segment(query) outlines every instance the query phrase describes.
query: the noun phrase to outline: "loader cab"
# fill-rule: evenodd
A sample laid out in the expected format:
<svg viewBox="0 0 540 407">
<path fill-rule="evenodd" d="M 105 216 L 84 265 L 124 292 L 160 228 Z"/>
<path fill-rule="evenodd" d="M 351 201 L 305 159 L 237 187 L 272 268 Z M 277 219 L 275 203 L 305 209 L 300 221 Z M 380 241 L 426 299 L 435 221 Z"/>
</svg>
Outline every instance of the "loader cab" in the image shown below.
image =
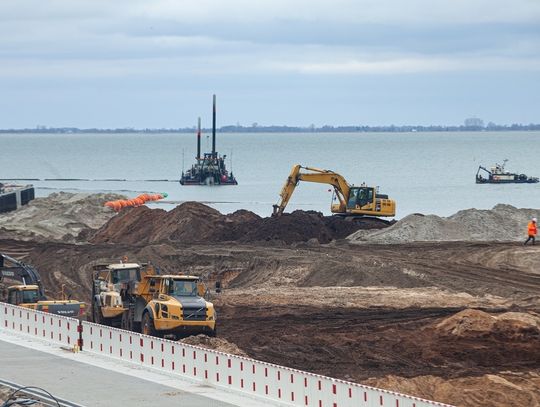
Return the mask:
<svg viewBox="0 0 540 407">
<path fill-rule="evenodd" d="M 20 285 L 8 287 L 8 294 L 7 299 L 10 304 L 14 305 L 27 304 L 31 304 L 39 302 L 39 291 L 38 286 L 34 285 L 28 285 L 26 286 Z"/>
<path fill-rule="evenodd" d="M 137 267 L 124 267 L 112 268 L 110 272 L 111 282 L 115 284 L 127 283 L 133 281 L 140 281 L 141 277 L 140 267 L 136 266 Z"/>
<path fill-rule="evenodd" d="M 349 209 L 361 208 L 370 203 L 374 202 L 375 193 L 374 188 L 370 187 L 360 186 L 362 187 L 351 187 L 348 200 L 347 207 Z"/>
</svg>

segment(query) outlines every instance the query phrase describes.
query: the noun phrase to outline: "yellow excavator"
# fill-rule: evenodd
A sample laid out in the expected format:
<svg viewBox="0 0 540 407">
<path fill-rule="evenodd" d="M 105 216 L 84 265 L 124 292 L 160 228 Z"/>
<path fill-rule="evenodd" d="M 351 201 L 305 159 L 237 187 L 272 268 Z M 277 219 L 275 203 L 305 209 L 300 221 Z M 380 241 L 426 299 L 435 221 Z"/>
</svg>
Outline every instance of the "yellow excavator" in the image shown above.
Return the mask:
<svg viewBox="0 0 540 407">
<path fill-rule="evenodd" d="M 7 303 L 31 309 L 69 317 L 81 317 L 85 312 L 86 303 L 75 300 L 66 299 L 64 295 L 62 285 L 62 300 L 50 300 L 46 298 L 39 273 L 33 266 L 24 263 L 0 252 L 0 282 L 7 281 L 17 281 L 23 284 L 12 285 L 5 289 L 4 297 Z"/>
<path fill-rule="evenodd" d="M 387 195 L 379 194 L 377 187 L 370 187 L 363 184 L 359 186 L 350 185 L 343 176 L 333 171 L 301 166 L 297 164 L 292 167 L 291 172 L 282 189 L 280 195 L 281 198 L 279 203 L 273 206 L 273 216 L 281 216 L 285 209 L 296 187 L 300 181 L 328 184 L 333 186 L 335 195 L 339 202 L 331 205 L 331 212 L 336 215 L 358 217 L 364 216 L 387 217 L 395 216 L 395 211 L 396 205 L 394 200 L 389 199 Z"/>
</svg>

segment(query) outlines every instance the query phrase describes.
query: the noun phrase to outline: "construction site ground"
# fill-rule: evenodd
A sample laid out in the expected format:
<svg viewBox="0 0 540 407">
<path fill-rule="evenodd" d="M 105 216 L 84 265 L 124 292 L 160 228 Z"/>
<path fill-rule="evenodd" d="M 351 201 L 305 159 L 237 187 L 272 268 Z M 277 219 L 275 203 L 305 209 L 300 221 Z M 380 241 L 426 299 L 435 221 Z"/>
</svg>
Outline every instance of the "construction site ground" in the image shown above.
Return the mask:
<svg viewBox="0 0 540 407">
<path fill-rule="evenodd" d="M 115 216 L 99 230 L 84 230 L 72 238 L 45 239 L 40 237 L 9 238 L 9 230 L 0 234 L 0 251 L 38 267 L 48 294 L 55 296 L 62 285 L 75 298 L 90 302 L 90 271 L 93 264 L 127 256 L 133 261 L 151 261 L 166 271 L 202 275 L 211 287 L 217 279 L 223 282 L 223 293 L 211 295 L 218 312 L 218 338 L 188 337 L 189 342 L 321 374 L 371 385 L 461 406 L 540 406 L 540 246 L 525 246 L 515 238 L 507 237 L 509 241 L 484 240 L 383 243 L 380 229 L 374 244 L 366 236 L 373 225 L 362 228 L 369 231 L 350 239 L 333 236 L 340 227 L 331 224 L 318 239 L 313 232 L 321 225 L 304 213 L 297 216 L 302 221 L 313 220 L 304 240 L 294 235 L 289 242 L 277 223 L 244 213 L 222 218 L 212 212 L 215 228 L 222 238 L 208 238 L 206 243 L 187 238 L 185 225 L 211 236 L 211 225 L 177 210 L 175 223 L 162 213 L 155 215 L 147 209 L 137 208 Z M 265 222 L 258 230 L 279 237 L 265 239 L 262 234 L 249 243 L 243 223 Z M 121 221 L 127 238 L 112 228 Z M 287 231 L 295 230 L 294 218 L 288 218 Z M 399 230 L 399 223 L 387 229 L 395 236 Z M 492 218 L 498 216 L 495 209 L 484 214 Z M 483 214 L 472 213 L 475 222 Z M 196 206 L 184 208 L 194 214 Z M 404 222 L 410 230 L 413 219 Z M 425 226 L 427 219 L 416 216 Z M 146 221 L 136 222 L 140 215 Z"/>
</svg>

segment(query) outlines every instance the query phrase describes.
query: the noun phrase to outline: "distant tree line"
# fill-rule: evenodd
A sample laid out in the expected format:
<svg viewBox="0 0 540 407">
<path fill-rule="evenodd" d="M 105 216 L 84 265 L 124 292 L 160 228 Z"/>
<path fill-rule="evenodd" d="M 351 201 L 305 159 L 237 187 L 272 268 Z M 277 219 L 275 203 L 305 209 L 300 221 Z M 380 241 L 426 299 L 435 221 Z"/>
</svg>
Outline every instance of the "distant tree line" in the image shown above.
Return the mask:
<svg viewBox="0 0 540 407">
<path fill-rule="evenodd" d="M 222 126 L 218 131 L 224 133 L 306 133 L 311 132 L 316 133 L 339 132 L 420 132 L 439 132 L 474 131 L 521 131 L 540 130 L 540 124 L 522 124 L 500 125 L 490 122 L 486 125 L 471 122 L 466 120 L 465 124 L 453 126 L 433 125 L 426 126 L 418 125 L 406 125 L 398 126 L 394 125 L 380 126 L 363 126 L 359 125 L 345 126 L 339 126 L 325 125 L 321 127 L 316 127 L 313 125 L 305 127 L 299 126 L 289 126 L 279 125 L 263 126 L 255 123 L 251 126 L 233 125 Z M 190 133 L 196 132 L 195 127 L 175 128 L 157 128 L 153 129 L 147 128 L 143 129 L 129 128 L 104 129 L 100 128 L 88 128 L 82 129 L 74 127 L 53 127 L 39 126 L 35 128 L 15 129 L 0 129 L 0 133 L 63 133 L 67 134 L 94 133 Z M 204 132 L 211 132 L 211 129 L 203 129 Z"/>
</svg>

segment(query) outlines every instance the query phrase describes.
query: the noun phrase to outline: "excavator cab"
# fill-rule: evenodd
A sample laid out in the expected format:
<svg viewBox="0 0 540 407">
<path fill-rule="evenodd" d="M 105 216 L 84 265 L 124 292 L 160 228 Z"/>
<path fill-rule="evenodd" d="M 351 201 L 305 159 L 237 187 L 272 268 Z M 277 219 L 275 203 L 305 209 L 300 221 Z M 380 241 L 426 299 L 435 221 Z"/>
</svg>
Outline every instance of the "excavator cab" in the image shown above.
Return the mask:
<svg viewBox="0 0 540 407">
<path fill-rule="evenodd" d="M 373 202 L 375 194 L 374 188 L 370 187 L 351 187 L 348 201 L 347 205 L 347 209 L 360 209 L 366 205 Z"/>
<path fill-rule="evenodd" d="M 40 299 L 38 286 L 34 285 L 16 285 L 8 288 L 8 293 L 7 295 L 8 299 L 8 303 L 15 305 L 26 304 L 32 304 L 37 303 Z"/>
</svg>

